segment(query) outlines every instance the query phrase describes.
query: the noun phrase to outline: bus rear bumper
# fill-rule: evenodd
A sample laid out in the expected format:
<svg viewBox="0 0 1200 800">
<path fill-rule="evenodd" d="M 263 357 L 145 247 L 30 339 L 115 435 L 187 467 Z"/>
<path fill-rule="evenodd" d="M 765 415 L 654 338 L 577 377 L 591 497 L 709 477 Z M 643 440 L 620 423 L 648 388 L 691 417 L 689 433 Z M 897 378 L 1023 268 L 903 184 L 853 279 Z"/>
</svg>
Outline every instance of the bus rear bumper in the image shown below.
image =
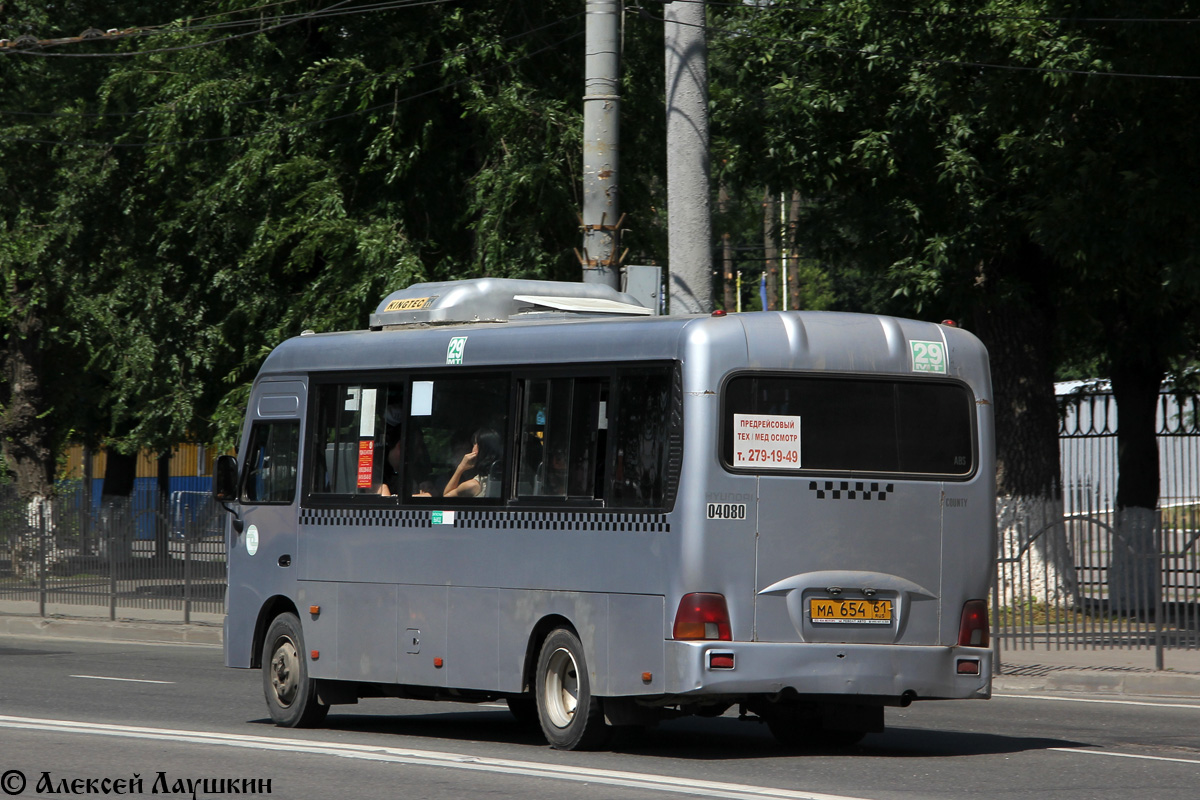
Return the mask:
<svg viewBox="0 0 1200 800">
<path fill-rule="evenodd" d="M 919 646 L 810 643 L 782 643 L 699 641 L 666 641 L 667 688 L 671 695 L 771 695 L 790 689 L 801 695 L 857 696 L 895 699 L 904 703 L 916 699 L 989 698 L 991 694 L 992 653 L 988 648 L 949 646 Z"/>
</svg>

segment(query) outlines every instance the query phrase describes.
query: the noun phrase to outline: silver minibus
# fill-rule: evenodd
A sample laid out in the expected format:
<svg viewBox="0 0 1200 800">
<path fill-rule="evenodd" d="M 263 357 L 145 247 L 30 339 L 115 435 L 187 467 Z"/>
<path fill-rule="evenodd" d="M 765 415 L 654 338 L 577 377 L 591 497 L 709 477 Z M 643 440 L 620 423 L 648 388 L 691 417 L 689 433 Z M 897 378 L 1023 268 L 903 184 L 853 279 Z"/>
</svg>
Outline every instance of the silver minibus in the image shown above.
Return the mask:
<svg viewBox="0 0 1200 800">
<path fill-rule="evenodd" d="M 790 746 L 845 746 L 883 728 L 885 708 L 921 700 L 990 697 L 991 682 L 987 597 L 995 557 L 993 416 L 987 352 L 973 335 L 950 325 L 852 313 L 776 312 L 659 317 L 624 293 L 593 284 L 483 279 L 415 285 L 385 297 L 363 331 L 298 335 L 269 354 L 252 388 L 238 456 L 219 459 L 213 492 L 230 510 L 224 657 L 228 667 L 261 669 L 269 714 L 281 726 L 319 725 L 331 706 L 384 697 L 500 702 L 561 749 L 599 748 L 613 731 L 689 714 L 717 716 L 735 708 Z"/>
</svg>

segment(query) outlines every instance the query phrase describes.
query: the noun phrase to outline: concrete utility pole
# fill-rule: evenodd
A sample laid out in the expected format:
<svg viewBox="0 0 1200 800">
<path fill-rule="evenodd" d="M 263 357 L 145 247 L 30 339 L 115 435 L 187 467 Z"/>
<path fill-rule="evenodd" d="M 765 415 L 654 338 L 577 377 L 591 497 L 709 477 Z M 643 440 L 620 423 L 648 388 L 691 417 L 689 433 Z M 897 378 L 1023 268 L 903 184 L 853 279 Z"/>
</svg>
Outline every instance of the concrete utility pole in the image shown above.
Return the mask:
<svg viewBox="0 0 1200 800">
<path fill-rule="evenodd" d="M 581 265 L 583 269 L 583 282 L 603 283 L 620 290 L 619 228 L 621 224 L 619 198 L 619 128 L 620 106 L 619 85 L 621 4 L 615 0 L 586 0 L 585 82 L 583 147 L 584 161 Z"/>
<path fill-rule="evenodd" d="M 712 282 L 711 213 L 709 191 L 709 132 L 707 110 L 707 59 L 705 35 L 705 5 L 695 0 L 678 0 L 665 3 L 665 34 L 668 231 L 668 264 L 670 271 L 670 314 L 709 313 L 712 309 Z"/>
</svg>

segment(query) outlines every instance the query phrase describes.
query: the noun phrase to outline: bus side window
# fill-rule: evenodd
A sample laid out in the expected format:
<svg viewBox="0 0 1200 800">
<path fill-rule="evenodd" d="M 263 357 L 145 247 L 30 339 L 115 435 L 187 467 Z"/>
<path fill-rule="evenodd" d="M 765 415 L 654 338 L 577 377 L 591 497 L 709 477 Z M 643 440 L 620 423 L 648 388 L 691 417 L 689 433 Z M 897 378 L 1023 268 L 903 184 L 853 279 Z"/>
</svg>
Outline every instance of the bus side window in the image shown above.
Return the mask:
<svg viewBox="0 0 1200 800">
<path fill-rule="evenodd" d="M 246 458 L 245 474 L 242 482 L 241 501 L 245 503 L 291 503 L 295 497 L 299 446 L 299 422 L 294 422 L 254 423 Z"/>
<path fill-rule="evenodd" d="M 664 503 L 667 489 L 669 444 L 672 431 L 671 378 L 668 369 L 628 370 L 619 376 L 616 423 L 614 433 L 616 454 L 609 494 L 610 505 L 643 508 L 661 507 Z"/>
<path fill-rule="evenodd" d="M 402 432 L 402 386 L 395 384 L 323 384 L 315 388 L 316 402 L 312 428 L 312 476 L 311 491 L 315 494 L 352 495 L 379 495 L 388 476 L 388 454 Z"/>
<path fill-rule="evenodd" d="M 410 411 L 407 420 L 409 439 L 404 455 L 404 475 L 409 497 L 404 500 L 445 497 L 471 502 L 502 497 L 509 451 L 506 445 L 510 384 L 509 375 L 488 376 L 416 378 L 411 382 Z"/>
<path fill-rule="evenodd" d="M 518 492 L 520 496 L 593 500 L 602 497 L 609 423 L 609 380 L 605 378 L 582 378 L 531 379 L 525 382 Z"/>
</svg>

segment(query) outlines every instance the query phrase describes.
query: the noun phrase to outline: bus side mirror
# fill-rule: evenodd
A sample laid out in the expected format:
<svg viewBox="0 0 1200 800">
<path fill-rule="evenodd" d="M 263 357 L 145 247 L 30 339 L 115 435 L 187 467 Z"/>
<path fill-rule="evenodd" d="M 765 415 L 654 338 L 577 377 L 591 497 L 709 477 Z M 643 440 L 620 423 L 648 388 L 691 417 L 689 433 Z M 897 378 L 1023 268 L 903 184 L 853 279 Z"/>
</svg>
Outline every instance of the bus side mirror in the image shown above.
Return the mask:
<svg viewBox="0 0 1200 800">
<path fill-rule="evenodd" d="M 215 500 L 221 503 L 237 502 L 238 465 L 235 457 L 228 455 L 221 455 L 216 459 L 213 489 L 213 496 Z"/>
<path fill-rule="evenodd" d="M 232 515 L 232 525 L 234 532 L 240 534 L 243 528 L 243 522 L 240 515 L 227 504 L 237 501 L 238 491 L 238 465 L 235 457 L 228 455 L 221 455 L 216 459 L 213 489 L 213 497 L 218 502 Z"/>
</svg>

